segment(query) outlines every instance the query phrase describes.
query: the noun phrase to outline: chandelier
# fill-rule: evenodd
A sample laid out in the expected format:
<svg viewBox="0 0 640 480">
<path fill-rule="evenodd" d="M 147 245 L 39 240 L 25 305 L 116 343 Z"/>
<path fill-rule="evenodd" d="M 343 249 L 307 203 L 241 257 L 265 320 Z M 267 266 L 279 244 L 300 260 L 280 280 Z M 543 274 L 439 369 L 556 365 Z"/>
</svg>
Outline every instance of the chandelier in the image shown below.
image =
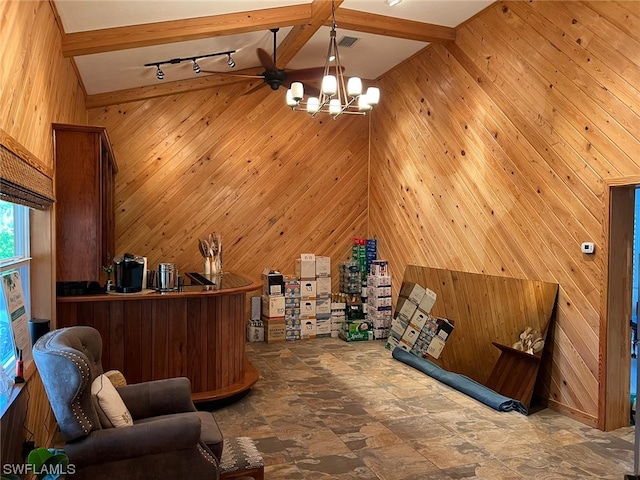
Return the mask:
<svg viewBox="0 0 640 480">
<path fill-rule="evenodd" d="M 343 74 L 343 68 L 340 61 L 336 37 L 335 4 L 332 0 L 332 23 L 328 50 L 319 97 L 309 97 L 304 101 L 304 85 L 300 82 L 291 83 L 291 88 L 287 90 L 286 99 L 287 104 L 293 111 L 305 111 L 314 117 L 319 113 L 329 113 L 334 119 L 343 113 L 364 115 L 379 103 L 380 93 L 378 87 L 369 87 L 364 93 L 361 79 L 357 77 L 350 77 L 346 83 Z"/>
</svg>

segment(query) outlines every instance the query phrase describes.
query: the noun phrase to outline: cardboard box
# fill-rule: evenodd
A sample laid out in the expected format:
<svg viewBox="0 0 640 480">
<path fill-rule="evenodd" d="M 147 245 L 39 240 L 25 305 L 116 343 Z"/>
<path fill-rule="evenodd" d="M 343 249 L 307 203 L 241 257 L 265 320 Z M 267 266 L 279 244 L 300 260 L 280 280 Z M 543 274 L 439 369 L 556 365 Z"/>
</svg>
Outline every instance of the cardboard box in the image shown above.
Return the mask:
<svg viewBox="0 0 640 480">
<path fill-rule="evenodd" d="M 316 319 L 316 332 L 317 336 L 323 335 L 326 336 L 330 336 L 331 332 L 331 320 L 329 319 L 324 320 Z"/>
<path fill-rule="evenodd" d="M 316 280 L 316 290 L 317 296 L 327 296 L 331 295 L 332 285 L 331 281 L 331 277 L 317 277 Z"/>
<path fill-rule="evenodd" d="M 301 323 L 302 323 L 301 328 L 301 334 L 302 338 L 316 338 L 317 330 L 316 318 L 309 318 L 307 319 L 303 319 Z"/>
<path fill-rule="evenodd" d="M 338 337 L 348 342 L 359 341 L 366 341 L 373 340 L 373 331 L 355 332 L 351 332 L 342 330 L 338 332 Z"/>
<path fill-rule="evenodd" d="M 301 318 L 305 318 L 314 317 L 315 319 L 316 313 L 316 299 L 306 299 L 301 301 L 300 310 L 300 314 Z"/>
<path fill-rule="evenodd" d="M 262 295 L 262 316 L 269 318 L 280 317 L 284 317 L 285 313 L 285 296 L 270 296 Z"/>
<path fill-rule="evenodd" d="M 389 328 L 381 327 L 383 328 L 378 328 L 374 327 L 373 332 L 373 339 L 376 340 L 383 340 L 387 338 L 388 336 Z"/>
<path fill-rule="evenodd" d="M 371 286 L 367 287 L 368 298 L 388 297 L 392 297 L 392 290 L 390 286 L 379 287 Z"/>
<path fill-rule="evenodd" d="M 409 348 L 408 352 L 410 349 L 416 342 L 421 331 L 414 328 L 410 324 L 405 331 L 401 339 L 401 343 L 406 344 Z"/>
<path fill-rule="evenodd" d="M 301 280 L 301 288 L 300 295 L 302 299 L 315 299 L 317 296 L 317 284 L 316 280 Z"/>
<path fill-rule="evenodd" d="M 427 288 L 425 290 L 425 294 L 420 302 L 418 306 L 421 310 L 429 314 L 432 308 L 435 303 L 437 297 L 436 293 L 431 290 Z"/>
<path fill-rule="evenodd" d="M 262 301 L 260 296 L 252 296 L 251 299 L 251 315 L 250 319 L 254 321 L 256 321 L 260 320 L 261 314 L 261 303 Z"/>
<path fill-rule="evenodd" d="M 316 315 L 331 315 L 331 302 L 330 297 L 318 297 L 316 300 Z"/>
<path fill-rule="evenodd" d="M 392 320 L 391 327 L 391 333 L 395 335 L 399 339 L 401 338 L 409 324 L 409 322 L 400 317 L 397 317 Z"/>
<path fill-rule="evenodd" d="M 301 328 L 301 319 L 298 317 L 285 317 L 285 328 L 287 331 L 290 330 L 300 330 Z"/>
<path fill-rule="evenodd" d="M 294 341 L 299 340 L 302 338 L 300 329 L 295 329 L 293 330 L 287 330 L 286 333 L 285 337 L 285 341 Z"/>
<path fill-rule="evenodd" d="M 385 346 L 386 349 L 393 351 L 399 344 L 399 339 L 391 336 L 387 336 L 387 342 Z"/>
<path fill-rule="evenodd" d="M 417 309 L 410 321 L 409 325 L 415 329 L 421 331 L 429 318 L 429 314 L 419 309 Z"/>
<path fill-rule="evenodd" d="M 400 292 L 400 296 L 407 298 L 418 307 L 426 291 L 424 287 L 416 283 L 408 282 L 403 282 Z"/>
<path fill-rule="evenodd" d="M 367 286 L 372 287 L 391 287 L 391 276 L 379 276 L 369 275 L 367 278 Z"/>
<path fill-rule="evenodd" d="M 389 307 L 381 310 L 391 310 L 392 306 L 392 297 L 388 297 L 368 297 L 367 302 L 368 306 L 373 308 L 382 307 Z"/>
<path fill-rule="evenodd" d="M 316 263 L 314 254 L 301 254 L 301 257 L 295 260 L 295 274 L 299 279 L 304 280 L 310 280 L 316 278 Z"/>
<path fill-rule="evenodd" d="M 300 308 L 301 297 L 288 297 L 284 296 L 284 302 L 285 308 L 294 307 Z"/>
<path fill-rule="evenodd" d="M 264 326 L 258 326 L 250 324 L 247 324 L 247 342 L 264 342 Z"/>
<path fill-rule="evenodd" d="M 270 343 L 285 341 L 286 330 L 285 325 L 285 321 L 284 317 L 280 318 L 264 318 L 263 316 L 263 320 L 265 335 L 265 342 Z"/>
<path fill-rule="evenodd" d="M 300 297 L 300 281 L 296 277 L 286 276 L 285 277 L 284 295 L 287 297 Z"/>
<path fill-rule="evenodd" d="M 315 277 L 331 277 L 331 258 L 326 256 L 316 256 L 315 259 L 315 266 L 316 270 Z"/>
<path fill-rule="evenodd" d="M 408 298 L 400 296 L 398 299 L 396 306 L 396 316 L 402 318 L 408 323 L 414 314 L 417 309 L 417 304 L 411 302 Z"/>
<path fill-rule="evenodd" d="M 263 295 L 276 296 L 284 294 L 284 280 L 283 276 L 279 271 L 275 270 L 271 270 L 266 267 L 262 274 L 263 286 Z"/>
<path fill-rule="evenodd" d="M 372 260 L 369 269 L 369 273 L 374 276 L 388 276 L 389 272 L 388 265 L 388 260 Z"/>
</svg>

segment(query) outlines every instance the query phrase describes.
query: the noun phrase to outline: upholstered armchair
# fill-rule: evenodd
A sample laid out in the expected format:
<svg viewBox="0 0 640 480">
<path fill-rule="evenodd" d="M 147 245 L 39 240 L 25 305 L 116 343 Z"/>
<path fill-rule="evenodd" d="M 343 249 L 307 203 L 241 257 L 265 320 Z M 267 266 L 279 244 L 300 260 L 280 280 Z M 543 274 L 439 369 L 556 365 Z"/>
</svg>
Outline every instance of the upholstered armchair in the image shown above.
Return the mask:
<svg viewBox="0 0 640 480">
<path fill-rule="evenodd" d="M 115 389 L 126 406 L 129 425 L 107 429 L 101 425 L 100 408 L 96 408 L 96 398 L 92 396 L 92 382 L 104 372 L 101 364 L 102 340 L 98 331 L 89 326 L 76 326 L 53 331 L 40 338 L 33 349 L 33 356 L 61 432 L 66 442 L 64 449 L 77 470 L 72 478 L 97 480 L 119 478 L 134 479 L 172 479 L 181 478 L 214 480 L 219 478 L 219 461 L 222 450 L 222 435 L 212 414 L 197 411 L 192 402 L 189 379 L 177 378 L 127 385 Z"/>
</svg>

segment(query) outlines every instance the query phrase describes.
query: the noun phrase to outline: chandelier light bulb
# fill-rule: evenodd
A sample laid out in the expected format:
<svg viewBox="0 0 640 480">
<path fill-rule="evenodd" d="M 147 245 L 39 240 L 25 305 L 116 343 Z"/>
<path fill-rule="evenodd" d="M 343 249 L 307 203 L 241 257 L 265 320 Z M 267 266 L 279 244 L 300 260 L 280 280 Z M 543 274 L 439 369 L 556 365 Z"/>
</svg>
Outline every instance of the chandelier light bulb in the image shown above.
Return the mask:
<svg viewBox="0 0 640 480">
<path fill-rule="evenodd" d="M 380 98 L 380 92 L 379 88 L 375 87 L 369 87 L 366 92 L 367 102 L 369 105 L 374 106 L 378 105 Z"/>
<path fill-rule="evenodd" d="M 158 64 L 157 69 L 156 76 L 158 80 L 163 80 L 164 78 L 164 73 L 161 69 L 159 65 Z"/>
<path fill-rule="evenodd" d="M 339 100 L 337 99 L 331 99 L 329 103 L 329 111 L 331 115 L 336 116 L 341 112 L 342 108 Z"/>
<path fill-rule="evenodd" d="M 362 94 L 358 99 L 358 110 L 361 112 L 366 112 L 371 110 L 372 106 L 369 102 L 368 104 L 369 100 L 367 94 Z"/>
<path fill-rule="evenodd" d="M 195 74 L 199 74 L 201 70 L 200 71 L 200 67 L 195 59 L 193 61 L 193 70 Z"/>
<path fill-rule="evenodd" d="M 228 54 L 228 65 L 232 68 L 234 68 L 236 65 L 235 61 L 232 59 L 231 54 Z"/>
<path fill-rule="evenodd" d="M 299 102 L 304 96 L 304 87 L 302 83 L 300 82 L 294 82 L 291 84 L 291 88 L 290 90 L 292 94 L 292 98 L 297 102 Z"/>
<path fill-rule="evenodd" d="M 310 97 L 307 101 L 307 112 L 311 114 L 313 114 L 317 113 L 320 107 L 319 101 L 318 97 Z"/>
<path fill-rule="evenodd" d="M 350 77 L 347 83 L 347 92 L 349 96 L 353 97 L 357 97 L 361 95 L 362 91 L 362 82 L 360 78 L 356 77 Z"/>
<path fill-rule="evenodd" d="M 286 102 L 288 106 L 292 108 L 296 106 L 297 106 L 298 102 L 294 99 L 293 94 L 293 86 L 292 84 L 292 88 L 287 90 L 286 95 Z"/>
<path fill-rule="evenodd" d="M 337 90 L 337 80 L 335 76 L 331 75 L 327 75 L 323 77 L 322 86 L 322 92 L 324 95 L 331 96 L 335 94 Z"/>
</svg>

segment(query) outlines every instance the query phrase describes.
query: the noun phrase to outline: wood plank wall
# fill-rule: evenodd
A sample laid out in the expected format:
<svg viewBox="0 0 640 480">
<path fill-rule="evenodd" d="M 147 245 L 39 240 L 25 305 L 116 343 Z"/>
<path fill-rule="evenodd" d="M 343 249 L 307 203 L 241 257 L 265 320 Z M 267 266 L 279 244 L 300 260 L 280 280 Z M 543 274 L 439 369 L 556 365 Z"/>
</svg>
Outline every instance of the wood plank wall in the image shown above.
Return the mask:
<svg viewBox="0 0 640 480">
<path fill-rule="evenodd" d="M 16 1 L 0 0 L 0 127 L 37 157 L 43 170 L 52 171 L 54 166 L 51 122 L 87 123 L 83 89 L 77 79 L 71 62 L 61 55 L 61 37 L 50 4 L 46 1 Z M 21 461 L 22 442 L 32 436 L 37 446 L 49 445 L 55 430 L 55 422 L 39 377 L 36 372 L 2 419 L 2 462 Z M 32 316 L 42 318 L 52 318 L 54 296 L 52 251 L 51 210 L 44 212 L 33 212 L 31 216 L 32 242 Z"/>
<path fill-rule="evenodd" d="M 313 119 L 305 113 L 289 111 L 285 105 L 284 92 L 264 88 L 244 96 L 247 86 L 241 84 L 89 110 L 90 123 L 107 127 L 119 168 L 116 180 L 116 254 L 128 252 L 147 256 L 150 268 L 156 269 L 158 262 L 172 262 L 182 272 L 203 270 L 197 241 L 213 231 L 222 233 L 224 269 L 258 278 L 265 267 L 278 268 L 284 273 L 294 273 L 294 258 L 305 252 L 332 256 L 336 279 L 338 262 L 349 257 L 352 237 L 366 234 L 367 204 L 368 117 L 345 115 L 336 120 L 329 118 Z"/>
<path fill-rule="evenodd" d="M 553 359 L 548 374 L 551 378 L 550 404 L 592 425 L 598 422 L 599 331 L 605 275 L 603 180 L 639 173 L 640 56 L 640 33 L 635 26 L 640 18 L 640 2 L 496 2 L 458 30 L 456 43 L 447 46 L 432 45 L 406 63 L 385 75 L 380 83 L 384 97 L 373 118 L 371 145 L 370 235 L 378 236 L 382 255 L 390 260 L 396 293 L 406 265 L 412 263 L 440 268 L 549 281 L 560 285 L 558 319 L 553 338 Z M 596 245 L 596 255 L 581 254 L 580 243 L 592 240 Z"/>
</svg>

